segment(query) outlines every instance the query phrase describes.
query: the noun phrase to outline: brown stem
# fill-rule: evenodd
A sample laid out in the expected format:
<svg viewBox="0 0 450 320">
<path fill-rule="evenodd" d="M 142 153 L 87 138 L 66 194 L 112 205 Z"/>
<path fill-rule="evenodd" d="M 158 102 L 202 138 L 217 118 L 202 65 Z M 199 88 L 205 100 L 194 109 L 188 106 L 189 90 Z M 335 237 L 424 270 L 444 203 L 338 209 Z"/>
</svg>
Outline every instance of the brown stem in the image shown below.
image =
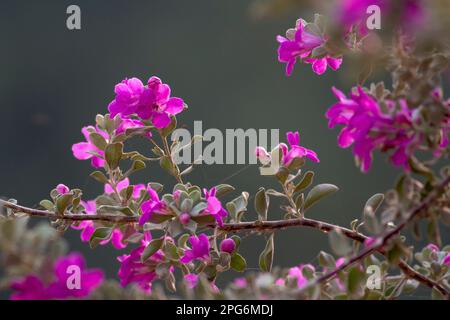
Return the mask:
<svg viewBox="0 0 450 320">
<path fill-rule="evenodd" d="M 363 243 L 368 237 L 363 234 L 356 231 L 329 223 L 306 218 L 298 218 L 297 219 L 270 221 L 257 221 L 234 223 L 226 223 L 222 227 L 210 226 L 224 232 L 258 231 L 257 232 L 271 231 L 293 227 L 310 227 L 321 231 L 327 233 L 333 230 L 339 230 L 344 235 L 353 240 Z M 447 177 L 435 190 L 434 194 L 430 194 L 423 203 L 413 210 L 408 219 L 389 232 L 383 237 L 379 237 L 373 246 L 367 248 L 338 268 L 324 275 L 316 280 L 319 283 L 326 281 L 334 277 L 338 273 L 354 263 L 373 253 L 378 252 L 384 255 L 383 248 L 388 241 L 397 234 L 414 218 L 438 199 L 444 189 L 450 183 L 450 177 Z M 58 215 L 54 212 L 35 209 L 25 207 L 6 201 L 0 199 L 0 205 L 10 209 L 14 212 L 21 212 L 30 216 L 54 219 L 60 219 L 72 221 L 82 221 L 86 220 L 97 221 L 105 221 L 117 223 L 137 223 L 140 217 L 134 216 L 100 215 L 74 214 L 67 212 L 62 216 Z M 450 299 L 450 294 L 446 288 L 429 278 L 421 274 L 415 270 L 402 259 L 398 265 L 405 275 L 431 288 L 435 288 L 446 297 Z"/>
</svg>

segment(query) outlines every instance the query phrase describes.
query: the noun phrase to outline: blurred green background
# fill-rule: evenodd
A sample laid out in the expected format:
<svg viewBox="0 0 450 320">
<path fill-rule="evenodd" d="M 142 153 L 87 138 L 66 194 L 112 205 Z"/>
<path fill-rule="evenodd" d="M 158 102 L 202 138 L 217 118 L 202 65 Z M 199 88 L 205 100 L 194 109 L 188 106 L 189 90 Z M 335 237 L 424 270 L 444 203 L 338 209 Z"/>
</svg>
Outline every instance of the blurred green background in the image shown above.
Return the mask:
<svg viewBox="0 0 450 320">
<path fill-rule="evenodd" d="M 300 130 L 302 145 L 317 151 L 321 164 L 308 163 L 306 169 L 316 171 L 316 183 L 328 182 L 340 186 L 340 191 L 311 210 L 309 216 L 346 226 L 355 218 L 359 218 L 366 199 L 376 192 L 384 192 L 391 187 L 398 173 L 383 157 L 376 156 L 373 167 L 368 174 L 362 174 L 355 165 L 351 151 L 338 148 L 336 142 L 337 130 L 328 130 L 324 112 L 335 100 L 330 89 L 333 85 L 347 92 L 356 82 L 357 74 L 350 74 L 345 60 L 340 72 L 329 71 L 323 76 L 314 75 L 309 65 L 297 65 L 291 78 L 284 76 L 284 66 L 277 61 L 275 37 L 294 25 L 297 17 L 312 19 L 313 12 L 294 12 L 277 18 L 258 20 L 252 18 L 249 1 L 200 0 L 196 1 L 146 0 L 42 1 L 2 0 L 0 4 L 0 32 L 2 40 L 0 54 L 0 107 L 2 118 L 0 129 L 0 196 L 17 198 L 21 204 L 34 207 L 59 183 L 81 188 L 88 199 L 100 194 L 102 187 L 88 176 L 91 171 L 88 161 L 78 161 L 72 156 L 71 145 L 82 140 L 81 127 L 93 123 L 96 113 L 106 113 L 108 104 L 113 98 L 114 85 L 126 77 L 136 76 L 145 81 L 152 75 L 157 75 L 170 85 L 174 96 L 182 97 L 190 108 L 178 117 L 179 124 L 192 129 L 194 120 L 202 120 L 204 129 L 249 128 L 279 128 L 282 135 L 289 130 Z M 285 267 L 313 261 L 319 249 L 329 250 L 327 237 L 315 230 L 291 229 L 276 234 L 275 264 Z M 260 186 L 275 187 L 272 179 L 260 176 L 257 166 L 221 165 L 203 166 L 189 176 L 191 182 L 206 188 L 225 182 L 254 194 Z M 79 240 L 79 231 L 70 230 L 66 235 L 72 250 L 84 252 L 89 266 L 104 267 L 109 277 L 115 277 L 119 264 L 114 258 L 128 249 L 119 252 L 108 245 L 91 250 Z M 241 249 L 250 267 L 257 268 L 257 258 L 265 243 L 261 236 L 248 236 Z M 166 185 L 165 191 L 171 190 L 174 181 L 155 166 L 150 166 L 134 178 L 133 183 L 158 181 Z M 66 27 L 66 8 L 71 4 L 79 4 L 82 14 L 82 31 L 69 31 Z M 270 219 L 282 218 L 281 212 L 274 202 L 269 213 Z M 137 141 L 135 145 L 148 155 L 151 149 Z M 247 220 L 255 218 L 254 210 L 250 210 Z"/>
</svg>

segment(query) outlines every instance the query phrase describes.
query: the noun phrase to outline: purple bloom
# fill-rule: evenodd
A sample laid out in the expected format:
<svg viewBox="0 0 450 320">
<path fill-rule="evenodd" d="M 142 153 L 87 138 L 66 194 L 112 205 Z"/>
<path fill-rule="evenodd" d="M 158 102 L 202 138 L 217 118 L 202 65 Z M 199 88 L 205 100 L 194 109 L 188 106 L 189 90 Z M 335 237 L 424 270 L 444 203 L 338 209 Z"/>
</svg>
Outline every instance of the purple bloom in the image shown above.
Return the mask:
<svg viewBox="0 0 450 320">
<path fill-rule="evenodd" d="M 133 189 L 132 198 L 137 199 L 139 198 L 142 190 L 145 190 L 145 185 L 143 184 L 138 184 L 133 186 Z M 130 179 L 126 178 L 121 181 L 117 183 L 117 190 L 119 193 L 124 189 L 128 188 L 130 184 L 129 180 Z M 110 184 L 105 184 L 104 188 L 104 192 L 107 194 L 112 194 L 115 192 Z"/>
<path fill-rule="evenodd" d="M 236 278 L 233 282 L 234 285 L 239 288 L 245 288 L 248 284 L 247 280 L 245 278 L 241 277 L 240 278 Z"/>
<path fill-rule="evenodd" d="M 338 23 L 342 25 L 344 29 L 349 30 L 352 26 L 356 26 L 361 35 L 366 35 L 369 30 L 367 29 L 366 22 L 369 15 L 367 12 L 367 8 L 372 5 L 376 5 L 380 8 L 382 17 L 389 16 L 398 20 L 398 23 L 402 26 L 408 28 L 420 26 L 425 22 L 426 14 L 425 9 L 421 0 L 404 0 L 400 1 L 386 0 L 345 0 L 341 2 L 340 7 L 336 12 L 338 13 L 336 19 Z"/>
<path fill-rule="evenodd" d="M 215 219 L 219 226 L 223 226 L 223 220 L 227 215 L 227 211 L 223 208 L 220 200 L 215 196 L 216 194 L 216 188 L 214 187 L 209 190 L 205 189 L 207 188 L 203 189 L 204 193 L 207 203 L 207 207 L 204 212 L 204 214 L 208 214 L 212 215 Z"/>
<path fill-rule="evenodd" d="M 383 112 L 375 99 L 370 96 L 359 86 L 356 92 L 351 92 L 349 99 L 340 91 L 333 87 L 333 91 L 339 101 L 328 109 L 326 116 L 329 120 L 329 127 L 332 128 L 336 125 L 345 125 L 338 137 L 338 145 L 343 148 L 347 148 L 353 144 L 353 153 L 360 164 L 362 172 L 367 172 L 371 166 L 373 157 L 373 150 L 378 149 L 384 151 L 389 150 L 393 150 L 390 159 L 395 165 L 404 167 L 407 170 L 409 170 L 408 160 L 411 156 L 415 148 L 422 140 L 422 134 L 416 131 L 414 125 L 414 116 L 413 111 L 408 108 L 405 100 L 400 100 L 397 109 L 397 104 L 393 101 L 386 100 L 387 111 Z"/>
<path fill-rule="evenodd" d="M 333 70 L 335 71 L 339 69 L 342 63 L 343 59 L 341 58 L 336 58 L 329 56 L 325 56 L 327 57 L 317 59 L 313 58 L 305 59 L 304 62 L 312 64 L 312 68 L 315 73 L 319 75 L 322 75 L 327 70 L 327 66 L 328 66 Z"/>
<path fill-rule="evenodd" d="M 157 277 L 156 271 L 155 271 L 157 264 L 163 260 L 164 256 L 163 252 L 159 250 L 143 263 L 141 260 L 141 256 L 144 250 L 151 240 L 151 233 L 146 232 L 140 246 L 132 251 L 128 254 L 118 257 L 119 262 L 121 262 L 121 266 L 118 273 L 121 285 L 125 286 L 131 283 L 136 283 L 140 289 L 147 293 L 151 293 L 152 283 Z M 173 267 L 171 267 L 168 272 L 173 272 Z"/>
<path fill-rule="evenodd" d="M 190 273 L 191 274 L 186 274 L 184 277 L 185 282 L 187 286 L 187 287 L 192 289 L 196 287 L 198 283 L 199 279 L 198 275 Z"/>
<path fill-rule="evenodd" d="M 297 60 L 302 60 L 306 63 L 311 63 L 314 72 L 319 75 L 323 74 L 329 65 L 334 70 L 338 70 L 342 62 L 342 58 L 337 58 L 327 55 L 321 59 L 312 58 L 311 55 L 314 49 L 322 45 L 326 39 L 322 36 L 313 33 L 305 29 L 306 22 L 299 18 L 295 29 L 289 29 L 286 33 L 286 37 L 281 36 L 277 36 L 277 41 L 279 42 L 278 53 L 278 58 L 279 62 L 286 63 L 286 75 L 291 76 L 295 64 Z"/>
<path fill-rule="evenodd" d="M 289 277 L 293 278 L 297 280 L 297 284 L 298 288 L 301 288 L 306 285 L 308 281 L 307 278 L 305 278 L 302 271 L 304 267 L 308 267 L 313 269 L 314 271 L 314 267 L 313 266 L 308 264 L 309 265 L 301 265 L 297 267 L 293 267 L 289 269 L 288 273 L 288 277 Z"/>
<path fill-rule="evenodd" d="M 281 62 L 286 63 L 286 75 L 290 76 L 292 72 L 297 59 L 302 59 L 308 57 L 314 48 L 318 47 L 324 43 L 324 39 L 305 30 L 304 25 L 305 27 L 306 22 L 300 19 L 297 22 L 296 29 L 289 29 L 286 34 L 286 37 L 281 36 L 277 36 L 277 41 L 279 42 L 278 53 L 278 60 Z"/>
<path fill-rule="evenodd" d="M 144 225 L 151 217 L 153 213 L 159 211 L 163 211 L 165 208 L 165 203 L 161 200 L 160 200 L 158 195 L 156 191 L 154 190 L 149 186 L 148 185 L 147 190 L 150 196 L 150 199 L 144 202 L 141 206 L 142 214 L 139 220 L 139 225 Z"/>
<path fill-rule="evenodd" d="M 77 225 L 72 225 L 72 228 L 76 230 L 83 230 L 80 234 L 80 239 L 84 242 L 88 242 L 95 230 L 94 222 L 89 220 L 79 222 Z M 101 245 L 106 245 L 111 241 L 112 245 L 117 249 L 121 249 L 125 248 L 127 244 L 123 240 L 123 235 L 120 229 L 116 228 L 111 232 L 111 237 L 100 242 Z M 96 214 L 96 205 L 95 200 L 87 201 L 87 202 L 83 201 L 81 203 L 85 208 L 86 214 Z"/>
<path fill-rule="evenodd" d="M 56 188 L 56 192 L 57 190 L 58 194 L 63 195 L 69 192 L 70 190 L 66 185 L 62 184 L 58 184 Z"/>
<path fill-rule="evenodd" d="M 450 253 L 448 253 L 445 257 L 443 261 L 443 264 L 447 266 L 450 266 Z"/>
<path fill-rule="evenodd" d="M 99 129 L 92 126 L 87 126 L 82 129 L 82 132 L 85 137 L 86 142 L 81 142 L 73 145 L 72 147 L 73 155 L 79 160 L 86 160 L 91 159 L 91 163 L 93 167 L 98 168 L 102 168 L 105 164 L 104 155 L 104 151 L 96 147 L 91 141 L 89 136 L 91 132 L 96 132 L 103 136 L 108 142 L 109 138 L 108 134 Z"/>
<path fill-rule="evenodd" d="M 210 246 L 208 237 L 204 234 L 200 234 L 198 237 L 194 235 L 190 236 L 188 240 L 191 245 L 191 249 L 186 249 L 183 257 L 179 260 L 183 263 L 188 263 L 195 259 L 201 260 L 205 260 L 209 259 Z"/>
<path fill-rule="evenodd" d="M 289 148 L 285 143 L 281 143 L 277 146 L 282 150 L 282 157 L 281 161 L 284 166 L 289 166 L 295 158 L 301 159 L 306 157 L 316 163 L 320 162 L 319 158 L 315 152 L 300 145 L 300 139 L 298 131 L 296 132 L 288 132 L 286 135 L 289 146 Z M 267 164 L 271 159 L 271 155 L 266 151 L 264 147 L 257 147 L 255 152 L 257 157 L 263 164 Z"/>
<path fill-rule="evenodd" d="M 118 135 L 125 133 L 127 129 L 138 128 L 140 128 L 145 126 L 143 122 L 139 120 L 134 119 L 122 118 L 121 122 L 120 123 L 115 131 L 115 134 Z M 150 137 L 153 135 L 149 131 L 145 133 L 145 136 Z"/>
<path fill-rule="evenodd" d="M 228 238 L 226 239 L 225 239 L 221 242 L 220 249 L 222 252 L 226 252 L 231 254 L 236 249 L 236 245 L 233 239 L 229 238 Z"/>
<path fill-rule="evenodd" d="M 298 132 L 287 132 L 287 139 L 290 146 L 290 150 L 285 143 L 281 143 L 280 146 L 282 150 L 283 156 L 282 162 L 285 166 L 289 166 L 294 159 L 299 158 L 307 157 L 314 162 L 320 162 L 315 152 L 311 150 L 304 147 L 300 146 L 300 138 Z"/>
<path fill-rule="evenodd" d="M 80 298 L 89 296 L 93 290 L 99 286 L 103 281 L 103 272 L 98 269 L 86 269 L 85 261 L 82 255 L 77 253 L 73 253 L 67 256 L 59 258 L 55 263 L 54 268 L 54 279 L 48 284 L 35 275 L 29 275 L 23 279 L 14 282 L 11 287 L 15 291 L 11 296 L 11 300 L 32 300 L 63 299 L 75 297 Z M 71 275 L 69 271 L 69 266 L 78 266 L 80 273 L 80 288 L 75 288 L 69 289 L 67 283 L 68 279 Z"/>
<path fill-rule="evenodd" d="M 436 245 L 432 243 L 430 243 L 425 247 L 431 250 L 433 252 L 437 252 L 439 251 L 439 247 Z"/>
<path fill-rule="evenodd" d="M 116 85 L 115 89 L 116 97 L 110 104 L 108 108 L 113 118 L 116 114 L 120 114 L 124 117 L 136 114 L 141 118 L 146 120 L 150 118 L 155 128 L 164 128 L 170 124 L 170 115 L 175 115 L 181 112 L 184 108 L 184 103 L 182 99 L 170 96 L 171 92 L 170 88 L 167 84 L 163 84 L 161 80 L 157 77 L 153 76 L 148 81 L 147 86 L 144 86 L 142 82 L 137 78 L 127 79 Z"/>
</svg>

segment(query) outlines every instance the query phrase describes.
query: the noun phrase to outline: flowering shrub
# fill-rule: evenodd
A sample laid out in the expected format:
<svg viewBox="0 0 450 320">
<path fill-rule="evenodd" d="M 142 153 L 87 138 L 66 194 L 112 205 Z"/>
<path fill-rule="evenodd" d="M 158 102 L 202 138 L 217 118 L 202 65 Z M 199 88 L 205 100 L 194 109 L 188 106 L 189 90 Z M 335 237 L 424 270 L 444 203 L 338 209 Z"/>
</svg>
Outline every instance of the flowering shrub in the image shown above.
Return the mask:
<svg viewBox="0 0 450 320">
<path fill-rule="evenodd" d="M 362 66 L 358 82 L 347 94 L 335 88 L 331 89 L 337 100 L 326 112 L 330 128 L 341 127 L 337 142 L 342 149 L 352 146 L 356 162 L 364 173 L 371 169 L 374 150 L 387 155 L 394 165 L 400 167 L 400 176 L 393 189 L 370 197 L 363 208 L 363 217 L 352 221 L 349 228 L 309 218 L 309 209 L 339 189 L 331 184 L 313 185 L 314 173 L 306 168 L 320 168 L 319 156 L 312 150 L 300 145 L 299 132 L 287 132 L 286 141 L 269 150 L 260 145 L 254 150 L 262 168 L 275 167 L 272 177 L 279 185 L 278 190 L 261 187 L 254 197 L 253 206 L 259 218 L 254 221 L 246 220 L 246 212 L 250 210 L 250 194 L 244 191 L 236 194 L 235 187 L 227 184 L 200 186 L 185 179 L 194 167 L 181 168 L 173 159 L 180 141 L 169 144 L 168 137 L 177 127 L 177 118 L 187 107 L 182 98 L 173 97 L 171 88 L 156 76 L 151 76 L 146 85 L 138 78 L 125 79 L 115 86 L 115 96 L 105 115 L 97 115 L 94 123 L 81 129 L 85 141 L 72 145 L 74 158 L 89 161 L 94 171 L 89 175 L 103 186 L 103 193 L 94 199 L 85 199 L 82 190 L 59 183 L 40 204 L 41 210 L 20 206 L 15 199 L 1 200 L 0 246 L 5 266 L 5 282 L 12 291 L 11 299 L 124 298 L 163 298 L 162 290 L 154 290 L 154 283 L 163 283 L 173 297 L 181 293 L 187 297 L 241 299 L 393 299 L 413 292 L 419 285 L 428 287 L 433 298 L 450 299 L 450 248 L 441 242 L 441 223 L 450 225 L 450 170 L 437 164 L 449 158 L 450 100 L 446 100 L 439 77 L 447 68 L 449 53 L 444 49 L 447 39 L 437 37 L 433 46 L 422 47 L 422 39 L 413 35 L 411 25 L 421 25 L 431 12 L 419 1 L 350 1 L 342 2 L 330 19 L 318 14 L 310 24 L 301 18 L 284 36 L 278 36 L 278 60 L 285 65 L 286 75 L 294 75 L 294 64 L 302 62 L 311 65 L 315 74 L 321 75 L 329 68 L 339 72 L 344 59 L 348 65 L 358 55 L 370 65 Z M 309 227 L 328 234 L 332 253 L 318 252 L 318 265 L 302 264 L 286 269 L 274 267 L 276 233 L 288 227 Z M 80 238 L 93 249 L 100 245 L 112 245 L 127 252 L 119 256 L 118 281 L 104 281 L 102 271 L 86 268 L 83 256 L 73 253 L 66 255 L 65 241 L 55 237 L 70 228 L 80 231 Z M 259 258 L 260 272 L 248 272 L 246 258 L 240 253 L 241 233 L 254 232 L 265 236 L 266 245 Z M 386 46 L 380 34 L 366 27 L 366 7 L 376 3 L 389 19 L 391 45 Z M 133 183 L 132 174 L 145 169 L 150 162 L 173 176 L 176 185 L 169 187 L 156 182 Z M 364 86 L 375 64 L 383 66 L 392 74 L 392 88 L 388 89 L 383 82 Z M 426 224 L 429 244 L 422 249 L 410 245 L 404 232 L 409 226 L 419 238 L 421 224 Z M 138 135 L 152 147 L 152 158 L 130 149 L 128 141 Z M 215 284 L 221 274 L 230 270 L 245 273 L 222 289 Z M 275 197 L 282 199 L 283 220 L 272 220 L 270 200 Z M 71 288 L 67 269 L 76 266 L 81 286 Z M 53 224 L 27 227 L 28 217 L 47 217 Z M 366 269 L 379 270 L 373 282 L 366 280 Z M 224 196 L 234 193 L 236 198 L 226 202 Z"/>
</svg>

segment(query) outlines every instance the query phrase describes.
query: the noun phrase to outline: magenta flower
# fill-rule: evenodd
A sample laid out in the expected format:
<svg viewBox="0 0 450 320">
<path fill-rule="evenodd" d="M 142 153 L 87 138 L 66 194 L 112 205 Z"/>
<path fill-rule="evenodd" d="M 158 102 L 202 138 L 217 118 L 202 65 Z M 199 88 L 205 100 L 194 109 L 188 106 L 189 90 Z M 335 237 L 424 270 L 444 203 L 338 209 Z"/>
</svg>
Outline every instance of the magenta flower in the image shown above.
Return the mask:
<svg viewBox="0 0 450 320">
<path fill-rule="evenodd" d="M 302 59 L 309 56 L 314 48 L 318 47 L 324 43 L 324 38 L 306 31 L 304 27 L 306 22 L 300 18 L 297 22 L 296 29 L 289 29 L 286 34 L 286 37 L 281 36 L 277 36 L 277 41 L 279 42 L 278 53 L 278 60 L 281 62 L 286 63 L 286 75 L 290 77 L 297 59 Z"/>
<path fill-rule="evenodd" d="M 118 135 L 125 133 L 127 129 L 140 128 L 145 126 L 145 125 L 142 121 L 134 119 L 122 118 L 122 119 L 115 131 L 115 134 Z M 151 137 L 152 133 L 149 131 L 145 133 L 146 138 L 147 137 Z"/>
<path fill-rule="evenodd" d="M 425 247 L 431 250 L 433 252 L 437 252 L 439 251 L 439 247 L 436 245 L 432 243 L 430 243 Z"/>
<path fill-rule="evenodd" d="M 229 238 L 225 239 L 221 242 L 220 249 L 222 252 L 233 253 L 236 248 L 236 245 L 233 239 Z"/>
<path fill-rule="evenodd" d="M 159 211 L 163 211 L 166 207 L 164 201 L 160 200 L 158 195 L 156 191 L 154 190 L 149 186 L 148 185 L 147 189 L 148 193 L 149 191 L 150 199 L 144 202 L 141 206 L 142 214 L 139 220 L 139 225 L 144 225 L 151 217 L 153 213 Z"/>
<path fill-rule="evenodd" d="M 198 237 L 194 235 L 189 237 L 188 241 L 191 245 L 191 249 L 186 249 L 183 257 L 179 260 L 183 263 L 189 263 L 195 259 L 201 260 L 205 260 L 209 259 L 210 246 L 208 237 L 204 234 L 200 234 Z"/>
<path fill-rule="evenodd" d="M 146 189 L 144 188 L 146 188 L 144 184 L 138 184 L 133 186 L 133 189 L 132 198 L 137 199 L 140 197 L 141 191 Z M 129 179 L 127 178 L 126 178 L 121 181 L 117 183 L 117 190 L 119 193 L 123 190 L 129 187 L 130 183 Z M 105 194 L 112 194 L 115 192 L 114 191 L 113 187 L 109 184 L 105 184 L 104 189 Z"/>
<path fill-rule="evenodd" d="M 308 265 L 299 265 L 298 267 L 294 267 L 290 268 L 288 272 L 288 276 L 297 280 L 297 284 L 298 288 L 301 288 L 307 284 L 308 282 L 307 278 L 305 278 L 302 271 L 304 267 L 308 267 L 313 269 L 314 271 L 314 267 L 312 265 L 306 264 Z"/>
<path fill-rule="evenodd" d="M 89 220 L 85 220 L 78 223 L 78 225 L 72 225 L 71 227 L 76 230 L 83 230 L 80 234 L 80 239 L 84 242 L 90 242 L 91 237 L 95 230 L 94 222 Z M 127 245 L 123 240 L 123 235 L 120 229 L 116 228 L 111 232 L 111 237 L 100 242 L 100 245 L 106 245 L 111 241 L 112 245 L 117 249 L 124 249 Z M 95 200 L 87 201 L 87 202 L 83 201 L 81 203 L 85 209 L 85 213 L 89 215 L 90 214 L 96 214 L 96 205 Z"/>
<path fill-rule="evenodd" d="M 299 132 L 288 132 L 286 136 L 290 146 L 290 150 L 287 145 L 283 143 L 280 144 L 280 148 L 282 149 L 283 157 L 282 161 L 285 166 L 289 166 L 294 159 L 306 157 L 316 163 L 320 162 L 315 152 L 299 145 L 300 141 Z"/>
<path fill-rule="evenodd" d="M 342 63 L 342 58 L 332 57 L 329 55 L 319 59 L 310 57 L 314 49 L 324 44 L 326 39 L 323 36 L 314 34 L 305 29 L 306 22 L 299 18 L 295 29 L 289 29 L 286 33 L 286 37 L 281 36 L 277 36 L 277 41 L 279 42 L 278 53 L 278 58 L 279 62 L 286 63 L 286 75 L 291 76 L 295 64 L 297 60 L 312 64 L 312 68 L 315 73 L 319 75 L 323 74 L 326 70 L 328 66 L 336 71 Z"/>
<path fill-rule="evenodd" d="M 450 266 L 450 253 L 448 253 L 443 260 L 443 264 L 447 266 Z"/>
<path fill-rule="evenodd" d="M 129 253 L 118 257 L 119 262 L 121 262 L 121 266 L 118 273 L 121 285 L 125 286 L 132 283 L 136 283 L 141 290 L 147 293 L 151 293 L 152 282 L 158 278 L 155 269 L 158 263 L 163 260 L 164 256 L 163 252 L 159 250 L 143 263 L 141 260 L 141 256 L 144 250 L 151 240 L 151 233 L 146 232 L 140 246 Z M 173 267 L 171 267 L 168 272 L 173 272 Z"/>
<path fill-rule="evenodd" d="M 258 146 L 255 150 L 255 155 L 258 160 L 263 164 L 267 164 L 269 163 L 271 159 L 271 155 L 267 152 L 265 148 L 263 147 Z"/>
<path fill-rule="evenodd" d="M 63 299 L 75 297 L 80 298 L 89 296 L 93 290 L 99 286 L 103 281 L 103 272 L 98 269 L 86 269 L 85 261 L 82 255 L 78 253 L 73 253 L 67 256 L 59 258 L 54 265 L 54 278 L 51 282 L 47 284 L 36 275 L 29 275 L 23 279 L 14 282 L 11 287 L 14 291 L 10 298 L 13 300 L 32 300 Z M 67 284 L 68 279 L 71 275 L 69 267 L 77 266 L 80 271 L 80 287 L 69 289 Z"/>
<path fill-rule="evenodd" d="M 98 168 L 102 168 L 105 164 L 104 155 L 104 151 L 96 147 L 91 141 L 89 135 L 92 132 L 96 132 L 101 135 L 108 141 L 109 137 L 108 134 L 99 129 L 92 126 L 87 126 L 82 129 L 83 136 L 85 136 L 86 142 L 75 143 L 72 147 L 73 154 L 76 159 L 81 160 L 86 160 L 91 159 L 91 163 L 93 167 Z"/>
<path fill-rule="evenodd" d="M 367 12 L 367 8 L 372 5 L 376 5 L 381 9 L 381 18 L 388 16 L 398 19 L 398 23 L 408 31 L 408 28 L 418 27 L 425 22 L 426 14 L 425 9 L 421 0 L 404 0 L 400 1 L 380 0 L 343 0 L 339 5 L 341 6 L 335 11 L 338 13 L 336 17 L 337 22 L 342 25 L 344 29 L 349 30 L 352 26 L 356 26 L 361 35 L 366 35 L 369 30 L 367 29 L 366 22 L 369 15 Z"/>
<path fill-rule="evenodd" d="M 184 277 L 185 282 L 187 286 L 187 287 L 192 289 L 196 287 L 198 283 L 199 279 L 198 275 L 190 273 L 191 274 L 186 274 Z"/>
<path fill-rule="evenodd" d="M 62 184 L 58 184 L 56 188 L 56 192 L 57 190 L 58 194 L 63 195 L 69 192 L 70 190 L 66 185 Z"/>
<path fill-rule="evenodd" d="M 390 159 L 395 165 L 404 167 L 405 170 L 409 170 L 408 160 L 413 153 L 415 148 L 423 139 L 423 135 L 415 129 L 414 122 L 416 121 L 412 110 L 407 107 L 405 100 L 400 100 L 397 109 L 397 104 L 393 101 L 385 101 L 388 110 L 384 113 L 375 99 L 370 96 L 359 86 L 356 92 L 351 92 L 349 99 L 340 91 L 333 87 L 333 91 L 339 101 L 328 109 L 326 116 L 329 120 L 329 127 L 332 128 L 336 125 L 345 125 L 338 137 L 338 145 L 343 148 L 347 148 L 353 144 L 353 152 L 363 172 L 367 172 L 371 166 L 373 157 L 373 150 L 378 149 L 384 151 L 393 150 Z"/>
<path fill-rule="evenodd" d="M 203 190 L 207 203 L 207 207 L 204 212 L 204 214 L 208 214 L 212 215 L 215 219 L 219 226 L 223 226 L 223 220 L 227 215 L 228 214 L 226 210 L 222 207 L 221 201 L 215 196 L 216 194 L 216 188 L 214 187 L 209 190 L 209 191 L 205 188 Z"/>
<path fill-rule="evenodd" d="M 288 167 L 292 162 L 295 158 L 301 159 L 305 157 L 317 163 L 320 161 L 316 153 L 312 150 L 306 148 L 300 145 L 300 138 L 298 132 L 288 132 L 286 135 L 289 144 L 289 148 L 285 143 L 281 143 L 277 146 L 282 150 L 282 157 L 281 161 L 284 166 Z M 264 147 L 257 147 L 255 152 L 257 157 L 263 164 L 267 164 L 271 159 L 271 155 L 266 151 Z"/>
<path fill-rule="evenodd" d="M 248 283 L 246 279 L 242 277 L 238 278 L 236 278 L 233 282 L 234 285 L 239 288 L 243 288 L 247 287 Z"/>
<path fill-rule="evenodd" d="M 339 69 L 342 63 L 343 59 L 341 58 L 336 58 L 329 56 L 325 56 L 327 57 L 316 59 L 317 58 L 313 58 L 305 59 L 304 62 L 307 63 L 312 64 L 312 68 L 315 73 L 319 75 L 321 75 L 326 72 L 328 66 L 333 70 L 335 71 Z"/>
<path fill-rule="evenodd" d="M 164 128 L 170 124 L 170 115 L 175 115 L 181 112 L 184 108 L 184 103 L 182 99 L 170 96 L 171 92 L 170 88 L 167 84 L 163 84 L 161 80 L 157 77 L 153 76 L 148 81 L 147 86 L 144 86 L 142 82 L 137 78 L 127 79 L 116 85 L 115 89 L 116 97 L 110 104 L 108 108 L 113 118 L 117 113 L 125 117 L 133 114 L 137 114 L 141 118 L 146 120 L 150 118 L 155 128 Z"/>
</svg>

